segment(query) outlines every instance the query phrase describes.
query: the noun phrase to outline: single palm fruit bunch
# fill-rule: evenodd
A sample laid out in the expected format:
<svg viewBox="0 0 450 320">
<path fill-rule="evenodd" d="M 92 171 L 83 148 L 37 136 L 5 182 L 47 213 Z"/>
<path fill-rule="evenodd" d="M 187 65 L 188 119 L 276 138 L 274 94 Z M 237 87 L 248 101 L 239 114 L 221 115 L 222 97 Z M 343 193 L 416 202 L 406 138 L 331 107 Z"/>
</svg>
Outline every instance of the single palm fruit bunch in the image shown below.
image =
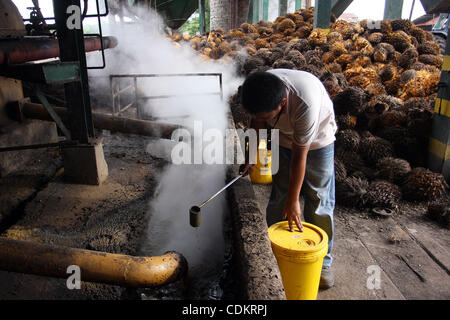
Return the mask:
<svg viewBox="0 0 450 320">
<path fill-rule="evenodd" d="M 439 56 L 430 54 L 421 54 L 419 57 L 419 61 L 427 65 L 431 65 L 435 66 L 439 68 L 442 66 L 443 62 L 443 58 Z"/>
<path fill-rule="evenodd" d="M 404 19 L 395 19 L 390 21 L 391 26 L 393 31 L 397 31 L 400 30 L 405 32 L 408 34 L 410 34 L 411 30 L 413 29 L 414 25 L 410 20 Z"/>
<path fill-rule="evenodd" d="M 342 35 L 338 32 L 334 31 L 331 31 L 327 36 L 327 43 L 331 45 L 333 45 L 335 43 L 339 43 L 344 40 L 343 39 Z"/>
<path fill-rule="evenodd" d="M 419 54 L 426 54 L 439 55 L 440 53 L 440 47 L 436 42 L 432 41 L 425 41 L 424 43 L 420 44 L 417 48 Z"/>
<path fill-rule="evenodd" d="M 339 128 L 343 130 L 348 129 L 353 129 L 356 127 L 357 121 L 357 117 L 349 114 L 344 114 L 346 115 L 341 115 L 337 116 L 337 123 Z"/>
<path fill-rule="evenodd" d="M 377 207 L 387 208 L 392 209 L 396 209 L 401 198 L 402 194 L 400 188 L 396 185 L 384 180 L 376 180 L 371 182 L 364 197 L 364 201 L 367 206 L 372 208 Z"/>
<path fill-rule="evenodd" d="M 336 147 L 345 149 L 346 150 L 357 152 L 359 148 L 360 142 L 360 137 L 357 131 L 350 129 L 347 129 L 343 130 L 339 130 L 336 135 Z"/>
<path fill-rule="evenodd" d="M 292 49 L 294 49 L 300 51 L 301 53 L 306 52 L 312 49 L 309 43 L 306 39 L 301 39 L 292 44 Z"/>
<path fill-rule="evenodd" d="M 252 71 L 257 68 L 264 65 L 265 63 L 264 59 L 260 58 L 262 57 L 253 56 L 249 58 L 248 58 L 243 65 L 242 69 L 242 73 L 246 74 L 247 75 L 251 73 L 251 71 Z"/>
<path fill-rule="evenodd" d="M 376 172 L 376 177 L 380 179 L 386 180 L 397 184 L 401 184 L 407 175 L 411 171 L 411 167 L 407 160 L 402 159 L 390 157 L 385 158 L 381 159 L 377 162 L 376 167 L 377 171 Z"/>
<path fill-rule="evenodd" d="M 401 31 L 396 31 L 386 35 L 385 38 L 386 42 L 387 42 L 394 46 L 395 50 L 396 50 L 401 53 L 411 46 L 412 45 L 411 41 L 409 37 L 405 32 Z"/>
<path fill-rule="evenodd" d="M 347 172 L 345 167 L 343 163 L 337 158 L 335 158 L 334 161 L 335 179 L 337 183 L 340 183 L 344 181 L 344 180 L 347 176 Z"/>
<path fill-rule="evenodd" d="M 390 157 L 394 156 L 394 150 L 392 144 L 388 141 L 384 139 L 379 137 L 374 136 L 372 137 L 368 137 L 360 140 L 360 151 L 367 162 L 374 165 L 380 160 L 386 157 Z"/>
<path fill-rule="evenodd" d="M 254 56 L 254 57 L 258 57 L 263 59 L 265 61 L 265 65 L 270 65 L 271 63 L 272 52 L 268 49 L 266 48 L 262 48 L 258 50 Z"/>
<path fill-rule="evenodd" d="M 335 154 L 338 159 L 343 163 L 346 169 L 348 174 L 350 174 L 357 171 L 362 171 L 365 166 L 365 164 L 362 158 L 356 152 L 344 149 L 345 148 L 336 147 Z"/>
<path fill-rule="evenodd" d="M 288 18 L 284 18 L 278 25 L 277 28 L 280 33 L 288 32 L 291 31 L 295 30 L 296 27 L 295 22 Z"/>
<path fill-rule="evenodd" d="M 256 27 L 251 24 L 247 23 L 243 23 L 242 25 L 241 23 L 241 27 L 245 33 L 252 33 L 257 32 L 257 31 Z"/>
<path fill-rule="evenodd" d="M 385 112 L 380 115 L 379 119 L 381 126 L 388 127 L 398 126 L 402 126 L 406 124 L 407 118 L 405 113 L 401 111 L 394 110 L 390 110 Z"/>
<path fill-rule="evenodd" d="M 427 42 L 427 32 L 422 29 L 415 26 L 411 29 L 410 33 L 412 36 L 416 38 L 419 43 L 420 44 L 425 42 L 426 40 Z"/>
<path fill-rule="evenodd" d="M 427 215 L 429 218 L 439 223 L 444 227 L 448 229 L 449 227 L 450 229 L 450 200 L 446 199 L 448 200 L 439 200 L 431 202 L 428 206 Z"/>
<path fill-rule="evenodd" d="M 274 62 L 272 67 L 275 69 L 295 69 L 296 66 L 295 65 L 292 61 L 283 59 L 278 59 L 278 60 Z"/>
<path fill-rule="evenodd" d="M 323 30 L 319 29 L 314 29 L 311 33 L 308 38 L 308 41 L 314 46 L 316 46 L 327 42 L 327 36 Z"/>
<path fill-rule="evenodd" d="M 373 32 L 375 33 L 371 33 L 368 37 L 368 40 L 373 44 L 371 45 L 376 45 L 380 43 L 383 39 L 383 34 L 379 32 Z"/>
<path fill-rule="evenodd" d="M 406 69 L 416 62 L 419 55 L 418 51 L 413 47 L 409 47 L 411 48 L 406 49 L 401 55 L 398 61 L 398 63 L 402 68 Z"/>
<path fill-rule="evenodd" d="M 362 108 L 363 108 L 366 97 L 366 94 L 363 89 L 356 87 L 350 87 L 337 95 L 333 98 L 334 108 L 337 115 L 346 114 L 357 115 Z"/>
<path fill-rule="evenodd" d="M 294 49 L 294 50 L 289 51 L 284 58 L 294 63 L 297 68 L 299 68 L 305 65 L 306 64 L 306 60 L 302 54 L 297 50 Z"/>
<path fill-rule="evenodd" d="M 397 70 L 394 66 L 390 65 L 385 65 L 387 66 L 382 67 L 379 72 L 380 79 L 384 82 L 394 79 L 397 75 Z"/>
<path fill-rule="evenodd" d="M 361 208 L 365 207 L 365 197 L 364 197 L 367 192 L 369 185 L 368 181 L 364 179 L 353 177 L 347 177 L 340 183 L 336 185 L 336 199 L 337 203 L 347 206 Z"/>
<path fill-rule="evenodd" d="M 405 199 L 412 200 L 423 200 L 427 201 L 438 198 L 446 193 L 448 186 L 445 180 L 443 175 L 439 173 L 435 173 L 425 168 L 421 167 L 417 167 L 410 172 L 407 176 L 402 187 L 403 194 Z"/>
<path fill-rule="evenodd" d="M 350 174 L 349 175 L 370 181 L 374 179 L 375 177 L 375 170 L 369 167 L 363 166 L 358 171 L 354 171 Z"/>
</svg>

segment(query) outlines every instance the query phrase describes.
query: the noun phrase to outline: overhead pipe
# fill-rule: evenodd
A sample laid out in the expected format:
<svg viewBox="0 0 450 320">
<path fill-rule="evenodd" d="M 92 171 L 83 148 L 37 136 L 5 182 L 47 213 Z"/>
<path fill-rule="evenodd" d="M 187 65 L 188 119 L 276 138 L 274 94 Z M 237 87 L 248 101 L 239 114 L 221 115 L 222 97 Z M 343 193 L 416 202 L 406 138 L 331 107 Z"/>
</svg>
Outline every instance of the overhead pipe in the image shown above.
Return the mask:
<svg viewBox="0 0 450 320">
<path fill-rule="evenodd" d="M 58 57 L 60 56 L 60 50 L 57 38 L 43 37 L 22 37 L 24 38 L 9 40 L 4 40 L 0 41 L 0 64 L 17 64 L 46 59 Z M 118 42 L 116 38 L 111 36 L 101 38 L 101 41 L 99 37 L 85 37 L 84 39 L 86 52 L 96 51 L 102 49 L 102 41 L 104 49 L 113 48 L 117 46 Z"/>
<path fill-rule="evenodd" d="M 125 133 L 155 137 L 160 138 L 170 139 L 173 131 L 182 127 L 179 125 L 164 123 L 153 121 L 132 119 L 130 118 L 116 117 L 102 113 L 92 112 L 92 116 L 94 127 L 101 129 Z M 42 104 L 31 103 L 21 101 L 23 102 L 13 102 L 6 105 L 6 110 L 11 118 L 17 121 L 21 121 L 26 118 L 48 121 L 54 121 L 53 119 Z M 70 123 L 68 123 L 68 108 L 57 107 L 51 106 L 65 124 L 70 128 Z"/>
<path fill-rule="evenodd" d="M 80 281 L 102 283 L 136 288 L 153 287 L 163 285 L 182 279 L 187 273 L 188 268 L 186 259 L 180 254 L 175 252 L 168 252 L 161 256 L 147 257 L 140 257 L 81 249 L 59 246 L 27 241 L 16 240 L 0 237 L 0 270 L 67 279 L 71 275 L 67 273 L 68 267 L 74 265 L 80 268 Z"/>
</svg>

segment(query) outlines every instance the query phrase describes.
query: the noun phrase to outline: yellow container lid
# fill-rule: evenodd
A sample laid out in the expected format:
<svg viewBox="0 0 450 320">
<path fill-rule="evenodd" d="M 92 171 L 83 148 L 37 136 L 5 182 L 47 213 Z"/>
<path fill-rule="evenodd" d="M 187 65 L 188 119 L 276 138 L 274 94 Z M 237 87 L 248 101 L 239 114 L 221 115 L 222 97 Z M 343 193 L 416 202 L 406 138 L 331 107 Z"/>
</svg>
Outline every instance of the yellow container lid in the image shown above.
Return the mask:
<svg viewBox="0 0 450 320">
<path fill-rule="evenodd" d="M 300 232 L 296 226 L 294 228 L 294 232 L 290 232 L 288 221 L 281 221 L 270 226 L 268 230 L 269 238 L 271 242 L 273 249 L 281 253 L 289 255 L 299 255 L 297 256 L 312 254 L 321 254 L 325 251 L 324 256 L 328 248 L 328 237 L 325 231 L 318 227 L 312 224 L 304 222 L 302 223 L 303 227 L 303 232 Z"/>
</svg>

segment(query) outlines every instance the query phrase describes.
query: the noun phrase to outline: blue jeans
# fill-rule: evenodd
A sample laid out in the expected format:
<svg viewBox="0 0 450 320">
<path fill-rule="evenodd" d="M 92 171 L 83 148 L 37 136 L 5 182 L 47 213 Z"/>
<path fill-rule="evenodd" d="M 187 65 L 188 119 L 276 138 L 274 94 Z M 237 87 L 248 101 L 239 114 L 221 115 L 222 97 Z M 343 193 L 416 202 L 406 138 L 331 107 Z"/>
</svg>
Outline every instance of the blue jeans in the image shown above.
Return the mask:
<svg viewBox="0 0 450 320">
<path fill-rule="evenodd" d="M 331 266 L 332 262 L 331 249 L 332 251 L 334 236 L 334 228 L 333 213 L 335 205 L 335 185 L 334 162 L 334 143 L 320 149 L 308 151 L 306 169 L 304 181 L 301 190 L 301 195 L 305 200 L 303 215 L 305 221 L 313 224 L 323 229 L 327 234 L 329 239 L 328 248 L 328 252 L 324 259 L 323 266 Z M 289 176 L 291 156 L 291 150 L 280 146 L 279 155 L 279 170 L 273 177 L 272 189 L 269 202 L 266 211 L 266 217 L 268 226 L 273 224 L 282 220 L 283 209 L 286 202 L 289 184 Z"/>
</svg>

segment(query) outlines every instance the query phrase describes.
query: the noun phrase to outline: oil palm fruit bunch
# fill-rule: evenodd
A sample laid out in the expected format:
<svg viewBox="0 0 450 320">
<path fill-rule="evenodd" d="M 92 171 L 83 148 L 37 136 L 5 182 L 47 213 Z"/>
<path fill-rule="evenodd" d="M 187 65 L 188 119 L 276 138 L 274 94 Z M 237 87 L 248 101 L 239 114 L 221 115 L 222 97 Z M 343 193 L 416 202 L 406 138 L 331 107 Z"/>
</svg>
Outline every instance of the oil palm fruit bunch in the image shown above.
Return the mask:
<svg viewBox="0 0 450 320">
<path fill-rule="evenodd" d="M 384 158 L 394 156 L 394 150 L 392 144 L 388 141 L 380 137 L 372 136 L 373 137 L 368 137 L 361 139 L 360 146 L 360 151 L 364 159 L 369 163 L 374 165 L 380 160 Z"/>
<path fill-rule="evenodd" d="M 403 159 L 390 157 L 386 157 L 379 160 L 376 165 L 376 178 L 381 179 L 397 184 L 401 184 L 411 170 L 411 166 L 407 161 Z"/>
<path fill-rule="evenodd" d="M 346 129 L 344 130 L 339 130 L 336 135 L 336 147 L 338 148 L 342 148 L 346 150 L 357 152 L 359 148 L 360 142 L 360 137 L 357 131 L 350 129 Z"/>
<path fill-rule="evenodd" d="M 450 228 L 450 200 L 446 199 L 442 199 L 444 200 L 438 200 L 431 202 L 428 206 L 427 215 L 430 219 L 434 220 L 440 224 L 444 227 L 448 229 Z"/>
<path fill-rule="evenodd" d="M 344 179 L 341 183 L 337 184 L 336 189 L 336 201 L 340 204 L 347 206 L 361 208 L 365 207 L 365 195 L 367 192 L 369 185 L 368 181 L 364 179 L 359 178 L 351 176 Z"/>
<path fill-rule="evenodd" d="M 364 196 L 365 200 L 365 204 L 369 207 L 379 207 L 392 209 L 396 209 L 401 199 L 402 194 L 399 186 L 396 185 L 384 180 L 376 180 L 371 182 L 367 190 L 367 192 Z"/>
<path fill-rule="evenodd" d="M 343 115 L 337 116 L 337 124 L 340 130 L 341 129 L 343 130 L 348 129 L 353 129 L 356 127 L 357 121 L 357 117 L 349 114 L 345 114 Z"/>
<path fill-rule="evenodd" d="M 364 105 L 365 101 L 367 97 L 363 89 L 358 87 L 350 87 L 337 95 L 333 99 L 335 114 L 340 115 L 346 114 L 357 115 L 361 111 Z"/>
<path fill-rule="evenodd" d="M 340 183 L 344 181 L 347 176 L 347 171 L 344 165 L 339 159 L 335 157 L 334 161 L 335 179 L 337 183 Z"/>
<path fill-rule="evenodd" d="M 404 198 L 409 200 L 418 201 L 423 200 L 427 201 L 435 199 L 447 193 L 448 186 L 442 174 L 433 172 L 425 168 L 421 167 L 418 167 L 409 172 L 402 186 L 402 190 Z"/>
<path fill-rule="evenodd" d="M 365 89 L 372 95 L 388 94 L 406 100 L 412 97 L 427 97 L 437 92 L 443 57 L 431 34 L 417 27 L 408 20 L 397 19 L 389 21 L 382 21 L 378 29 L 369 28 L 367 21 L 352 25 L 342 20 L 332 22 L 330 31 L 327 35 L 320 29 L 313 30 L 314 13 L 312 9 L 296 11 L 279 17 L 273 22 L 263 21 L 253 24 L 245 23 L 237 28 L 228 31 L 220 30 L 213 30 L 205 35 L 189 36 L 175 33 L 169 36 L 178 47 L 184 42 L 198 52 L 203 59 L 231 61 L 237 63 L 235 58 L 244 53 L 249 60 L 255 55 L 261 56 L 259 50 L 266 49 L 272 52 L 274 48 L 281 49 L 270 59 L 264 59 L 264 66 L 255 65 L 255 61 L 251 61 L 246 68 L 238 68 L 245 76 L 256 69 L 263 70 L 270 68 L 286 68 L 309 71 L 318 76 L 328 71 L 344 76 L 351 87 Z M 339 89 L 335 82 L 328 81 L 327 88 L 332 97 L 349 88 L 341 86 Z M 308 66 L 304 66 L 303 59 L 296 54 L 290 53 L 293 49 L 299 51 L 304 57 Z M 351 105 L 354 97 L 348 97 Z M 337 111 L 341 111 L 338 106 Z"/>
<path fill-rule="evenodd" d="M 357 152 L 342 148 L 336 146 L 335 153 L 335 157 L 337 157 L 344 165 L 348 174 L 359 171 L 363 171 L 365 164 L 363 160 Z"/>
</svg>

